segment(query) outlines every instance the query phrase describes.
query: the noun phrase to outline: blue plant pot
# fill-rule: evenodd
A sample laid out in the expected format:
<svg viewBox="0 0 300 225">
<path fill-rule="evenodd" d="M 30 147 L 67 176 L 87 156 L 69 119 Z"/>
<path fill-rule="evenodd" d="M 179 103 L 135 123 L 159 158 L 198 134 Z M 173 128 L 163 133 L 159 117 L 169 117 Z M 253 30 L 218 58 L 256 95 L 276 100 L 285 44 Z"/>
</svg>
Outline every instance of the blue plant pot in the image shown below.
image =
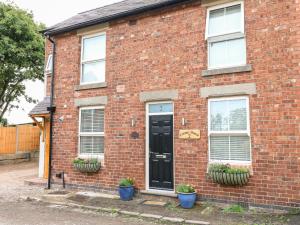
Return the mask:
<svg viewBox="0 0 300 225">
<path fill-rule="evenodd" d="M 180 202 L 181 207 L 187 209 L 193 208 L 194 205 L 196 200 L 196 193 L 178 193 L 178 198 Z"/>
<path fill-rule="evenodd" d="M 121 186 L 119 188 L 119 193 L 121 200 L 125 201 L 129 201 L 133 199 L 134 191 L 134 187 L 132 186 L 125 187 Z"/>
</svg>

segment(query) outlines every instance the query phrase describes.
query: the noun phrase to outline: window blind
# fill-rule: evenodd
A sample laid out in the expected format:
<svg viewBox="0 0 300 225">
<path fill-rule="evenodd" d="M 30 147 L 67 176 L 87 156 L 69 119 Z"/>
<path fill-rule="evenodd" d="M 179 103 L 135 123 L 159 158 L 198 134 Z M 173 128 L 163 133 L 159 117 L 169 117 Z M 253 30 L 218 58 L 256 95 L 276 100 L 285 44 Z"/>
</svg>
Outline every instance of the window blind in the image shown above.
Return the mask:
<svg viewBox="0 0 300 225">
<path fill-rule="evenodd" d="M 104 152 L 104 110 L 102 109 L 81 109 L 81 118 L 80 125 L 81 123 L 80 132 L 80 153 L 83 154 L 91 155 L 96 154 L 103 154 Z"/>
</svg>

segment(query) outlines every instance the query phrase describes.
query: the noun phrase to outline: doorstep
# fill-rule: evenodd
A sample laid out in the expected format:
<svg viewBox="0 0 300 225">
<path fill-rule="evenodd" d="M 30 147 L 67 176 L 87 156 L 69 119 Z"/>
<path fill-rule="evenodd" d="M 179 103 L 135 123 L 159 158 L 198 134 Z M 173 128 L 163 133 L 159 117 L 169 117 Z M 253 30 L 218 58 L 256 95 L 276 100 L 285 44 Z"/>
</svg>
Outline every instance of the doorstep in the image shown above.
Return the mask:
<svg viewBox="0 0 300 225">
<path fill-rule="evenodd" d="M 166 197 L 177 198 L 177 194 L 175 192 L 171 191 L 154 190 L 153 190 L 142 190 L 139 192 L 143 195 L 148 195 L 161 196 Z"/>
</svg>

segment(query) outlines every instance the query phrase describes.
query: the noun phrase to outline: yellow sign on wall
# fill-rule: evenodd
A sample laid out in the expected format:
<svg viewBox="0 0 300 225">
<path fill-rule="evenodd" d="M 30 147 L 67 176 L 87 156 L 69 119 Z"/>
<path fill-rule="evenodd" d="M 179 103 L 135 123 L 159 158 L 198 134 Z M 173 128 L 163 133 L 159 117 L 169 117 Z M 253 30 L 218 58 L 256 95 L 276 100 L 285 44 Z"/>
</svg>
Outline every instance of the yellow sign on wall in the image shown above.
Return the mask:
<svg viewBox="0 0 300 225">
<path fill-rule="evenodd" d="M 179 138 L 182 139 L 200 139 L 200 130 L 194 129 L 192 130 L 180 130 L 179 133 Z"/>
</svg>

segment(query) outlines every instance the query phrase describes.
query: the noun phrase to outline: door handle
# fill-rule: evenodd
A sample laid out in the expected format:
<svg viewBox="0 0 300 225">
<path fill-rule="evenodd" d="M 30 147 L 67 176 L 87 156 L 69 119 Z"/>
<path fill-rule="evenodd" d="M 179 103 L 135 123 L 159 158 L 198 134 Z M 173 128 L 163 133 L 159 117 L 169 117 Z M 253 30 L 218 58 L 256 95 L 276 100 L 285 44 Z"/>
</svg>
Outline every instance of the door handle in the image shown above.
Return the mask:
<svg viewBox="0 0 300 225">
<path fill-rule="evenodd" d="M 157 155 L 154 157 L 161 159 L 166 159 L 166 155 Z"/>
</svg>

